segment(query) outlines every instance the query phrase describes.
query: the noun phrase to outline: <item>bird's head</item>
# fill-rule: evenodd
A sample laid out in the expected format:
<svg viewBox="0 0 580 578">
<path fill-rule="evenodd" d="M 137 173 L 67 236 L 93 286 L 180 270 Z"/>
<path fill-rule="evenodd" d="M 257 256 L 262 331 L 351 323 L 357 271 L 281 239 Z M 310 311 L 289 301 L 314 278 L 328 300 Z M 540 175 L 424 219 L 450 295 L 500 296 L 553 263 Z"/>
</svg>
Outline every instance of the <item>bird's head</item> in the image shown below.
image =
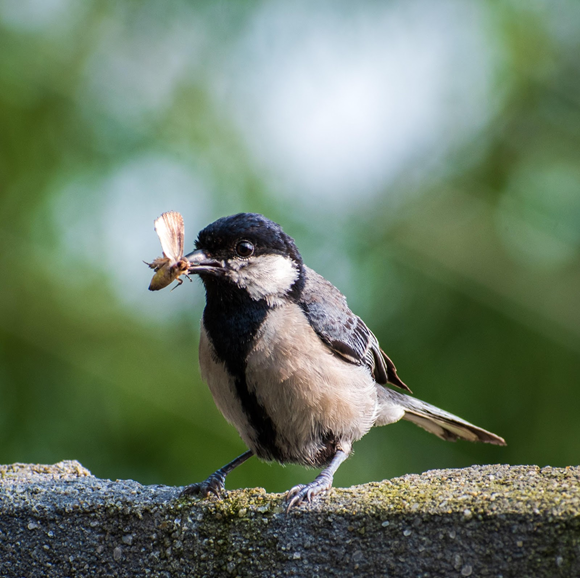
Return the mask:
<svg viewBox="0 0 580 578">
<path fill-rule="evenodd" d="M 195 246 L 196 250 L 185 257 L 190 263 L 189 274 L 198 274 L 206 285 L 206 289 L 219 291 L 227 288 L 246 291 L 253 300 L 265 299 L 271 303 L 290 295 L 298 295 L 302 287 L 304 272 L 302 258 L 292 238 L 284 232 L 280 226 L 262 215 L 254 213 L 241 213 L 235 215 L 221 218 L 209 225 L 199 233 Z"/>
</svg>

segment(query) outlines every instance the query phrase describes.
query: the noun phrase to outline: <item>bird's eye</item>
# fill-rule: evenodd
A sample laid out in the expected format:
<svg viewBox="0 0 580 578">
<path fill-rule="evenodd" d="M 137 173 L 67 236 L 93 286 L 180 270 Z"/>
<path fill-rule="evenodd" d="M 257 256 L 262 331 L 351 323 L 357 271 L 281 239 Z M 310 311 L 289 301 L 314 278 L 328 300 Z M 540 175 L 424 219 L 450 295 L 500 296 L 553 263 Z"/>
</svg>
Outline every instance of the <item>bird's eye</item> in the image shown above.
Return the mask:
<svg viewBox="0 0 580 578">
<path fill-rule="evenodd" d="M 236 246 L 236 251 L 239 256 L 246 258 L 252 255 L 254 251 L 254 246 L 250 241 L 244 240 L 239 242 Z"/>
</svg>

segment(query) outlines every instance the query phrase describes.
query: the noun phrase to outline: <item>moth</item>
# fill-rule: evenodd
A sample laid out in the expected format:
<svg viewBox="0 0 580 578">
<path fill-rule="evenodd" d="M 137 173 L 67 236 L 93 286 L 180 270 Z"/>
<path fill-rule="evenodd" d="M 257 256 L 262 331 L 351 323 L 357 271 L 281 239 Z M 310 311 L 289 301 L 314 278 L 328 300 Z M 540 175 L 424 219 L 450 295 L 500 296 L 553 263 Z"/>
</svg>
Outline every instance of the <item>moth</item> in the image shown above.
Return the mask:
<svg viewBox="0 0 580 578">
<path fill-rule="evenodd" d="M 154 228 L 160 240 L 164 257 L 157 258 L 150 263 L 145 262 L 150 268 L 154 269 L 155 273 L 149 286 L 149 290 L 154 291 L 162 289 L 177 280 L 178 284 L 174 288 L 182 284 L 181 275 L 185 275 L 189 278 L 187 274 L 189 263 L 183 256 L 184 242 L 184 222 L 182 216 L 179 212 L 172 211 L 164 213 L 154 221 Z"/>
</svg>

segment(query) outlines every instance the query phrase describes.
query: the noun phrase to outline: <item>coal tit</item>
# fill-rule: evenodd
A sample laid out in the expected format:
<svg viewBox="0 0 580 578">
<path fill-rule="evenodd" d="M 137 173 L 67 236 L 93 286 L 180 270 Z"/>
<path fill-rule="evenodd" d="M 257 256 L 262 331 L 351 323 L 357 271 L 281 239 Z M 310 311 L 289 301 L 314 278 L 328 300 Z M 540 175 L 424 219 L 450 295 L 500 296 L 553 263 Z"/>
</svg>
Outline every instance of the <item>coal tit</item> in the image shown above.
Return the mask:
<svg viewBox="0 0 580 578">
<path fill-rule="evenodd" d="M 392 385 L 408 390 L 397 374 L 395 365 L 380 347 L 377 339 L 361 319 L 351 312 L 343 295 L 329 282 L 305 265 L 293 239 L 277 224 L 259 214 L 243 213 L 218 219 L 199 233 L 195 250 L 184 257 L 189 263 L 188 274 L 198 274 L 205 286 L 206 302 L 201 325 L 199 356 L 202 378 L 208 385 L 217 406 L 228 421 L 235 426 L 249 450 L 201 482 L 187 487 L 182 494 L 221 495 L 226 475 L 253 455 L 263 460 L 297 464 L 323 469 L 313 482 L 291 488 L 286 497 L 287 509 L 306 501 L 331 488 L 334 473 L 351 452 L 353 443 L 361 438 L 374 426 L 380 426 L 406 419 L 445 440 L 454 441 L 458 439 L 505 445 L 502 438 L 467 422 L 456 416 L 388 387 Z"/>
</svg>

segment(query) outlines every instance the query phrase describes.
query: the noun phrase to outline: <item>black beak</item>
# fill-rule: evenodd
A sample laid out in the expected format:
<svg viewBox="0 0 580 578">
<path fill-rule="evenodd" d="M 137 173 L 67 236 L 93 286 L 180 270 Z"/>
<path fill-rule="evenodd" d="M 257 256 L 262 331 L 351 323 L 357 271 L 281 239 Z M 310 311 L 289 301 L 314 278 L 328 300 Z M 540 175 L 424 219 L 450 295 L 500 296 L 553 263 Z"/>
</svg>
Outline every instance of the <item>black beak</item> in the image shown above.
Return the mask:
<svg viewBox="0 0 580 578">
<path fill-rule="evenodd" d="M 205 273 L 214 274 L 218 274 L 222 272 L 224 268 L 223 262 L 217 260 L 209 257 L 205 254 L 203 250 L 199 249 L 183 257 L 189 262 L 188 274 L 201 274 Z"/>
</svg>

